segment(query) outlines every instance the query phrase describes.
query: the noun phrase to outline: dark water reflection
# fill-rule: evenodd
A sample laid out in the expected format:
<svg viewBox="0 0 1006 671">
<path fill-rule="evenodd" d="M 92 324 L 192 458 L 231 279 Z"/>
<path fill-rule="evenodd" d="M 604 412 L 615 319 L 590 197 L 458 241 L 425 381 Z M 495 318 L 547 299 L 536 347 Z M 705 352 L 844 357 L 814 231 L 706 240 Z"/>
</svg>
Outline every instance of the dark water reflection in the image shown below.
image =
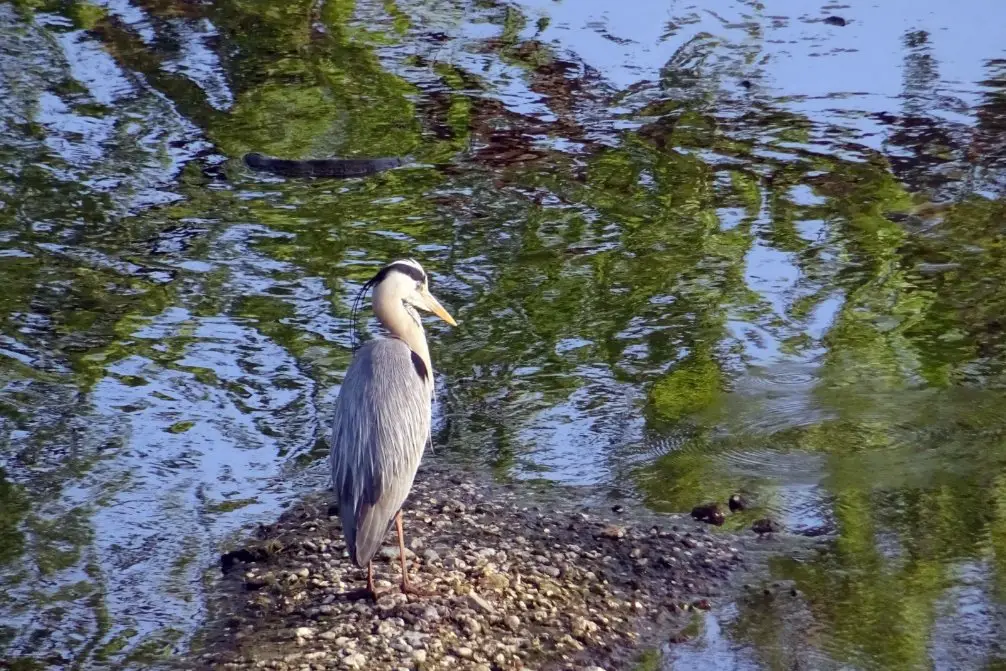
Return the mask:
<svg viewBox="0 0 1006 671">
<path fill-rule="evenodd" d="M 1006 10 L 914 3 L 911 8 L 734 2 L 714 12 L 680 3 L 615 12 L 602 3 L 224 1 L 211 4 L 26 0 L 0 6 L 0 271 L 3 277 L 0 406 L 0 641 L 8 657 L 87 667 L 141 665 L 183 644 L 203 609 L 205 571 L 220 543 L 247 523 L 269 519 L 286 499 L 324 484 L 324 423 L 349 357 L 349 305 L 360 285 L 384 259 L 414 254 L 434 273 L 437 292 L 462 322 L 457 330 L 430 325 L 439 376 L 437 455 L 472 462 L 504 476 L 602 485 L 676 512 L 743 488 L 792 529 L 833 530 L 828 552 L 769 563 L 773 578 L 794 581 L 808 602 L 790 607 L 745 598 L 713 617 L 697 642 L 668 651 L 668 668 L 996 668 L 1001 667 L 1006 566 L 1006 457 L 1003 386 L 1006 255 L 1003 251 L 1006 59 L 998 37 Z M 250 174 L 238 159 L 250 150 L 282 156 L 411 155 L 414 165 L 360 181 L 290 181 Z"/>
</svg>

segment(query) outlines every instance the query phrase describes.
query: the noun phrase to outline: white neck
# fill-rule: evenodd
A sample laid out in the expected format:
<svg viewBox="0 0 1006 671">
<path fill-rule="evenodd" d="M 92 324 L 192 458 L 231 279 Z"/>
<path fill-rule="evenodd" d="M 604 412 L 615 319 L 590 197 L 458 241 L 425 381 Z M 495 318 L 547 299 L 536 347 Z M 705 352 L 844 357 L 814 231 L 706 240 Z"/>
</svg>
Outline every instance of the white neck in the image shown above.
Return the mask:
<svg viewBox="0 0 1006 671">
<path fill-rule="evenodd" d="M 375 316 L 391 335 L 404 341 L 410 349 L 421 357 L 432 380 L 432 368 L 429 351 L 423 328 L 417 311 L 411 307 L 407 309 L 400 295 L 395 292 L 393 286 L 387 286 L 383 283 L 374 290 L 373 305 Z"/>
</svg>

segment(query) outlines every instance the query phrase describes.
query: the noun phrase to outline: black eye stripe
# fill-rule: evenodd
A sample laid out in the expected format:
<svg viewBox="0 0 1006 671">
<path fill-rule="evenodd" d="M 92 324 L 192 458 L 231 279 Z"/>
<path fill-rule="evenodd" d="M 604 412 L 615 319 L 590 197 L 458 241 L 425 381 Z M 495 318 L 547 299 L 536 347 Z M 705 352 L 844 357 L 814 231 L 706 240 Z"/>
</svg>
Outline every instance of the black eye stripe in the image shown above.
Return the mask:
<svg viewBox="0 0 1006 671">
<path fill-rule="evenodd" d="M 421 284 L 426 281 L 426 274 L 421 270 L 409 264 L 396 262 L 388 265 L 381 269 L 374 277 L 371 281 L 371 285 L 375 285 L 384 280 L 391 271 L 397 271 L 402 273 L 413 279 L 419 284 Z"/>
</svg>

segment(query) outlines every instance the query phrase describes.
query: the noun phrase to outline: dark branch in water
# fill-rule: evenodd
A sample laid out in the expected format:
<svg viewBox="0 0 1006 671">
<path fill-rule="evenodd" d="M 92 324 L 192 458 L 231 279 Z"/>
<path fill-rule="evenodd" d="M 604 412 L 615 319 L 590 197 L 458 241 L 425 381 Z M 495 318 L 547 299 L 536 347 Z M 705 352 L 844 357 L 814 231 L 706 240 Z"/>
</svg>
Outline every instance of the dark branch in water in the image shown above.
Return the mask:
<svg viewBox="0 0 1006 671">
<path fill-rule="evenodd" d="M 346 159 L 340 158 L 318 159 L 284 159 L 269 157 L 256 152 L 244 155 L 244 162 L 250 168 L 264 171 L 287 177 L 351 178 L 370 175 L 404 165 L 406 159 L 399 157 L 388 157 L 364 159 Z"/>
</svg>

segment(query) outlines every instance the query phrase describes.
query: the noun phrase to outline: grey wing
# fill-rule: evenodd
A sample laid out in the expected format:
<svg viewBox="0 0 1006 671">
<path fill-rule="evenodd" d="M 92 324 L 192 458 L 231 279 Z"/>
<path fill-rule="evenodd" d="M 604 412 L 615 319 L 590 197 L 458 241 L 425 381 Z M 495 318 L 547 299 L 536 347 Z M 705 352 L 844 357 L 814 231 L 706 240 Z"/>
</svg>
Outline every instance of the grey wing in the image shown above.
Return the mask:
<svg viewBox="0 0 1006 671">
<path fill-rule="evenodd" d="M 390 338 L 370 341 L 361 347 L 347 371 L 336 405 L 333 421 L 331 456 L 333 492 L 338 504 L 349 553 L 356 564 L 362 566 L 371 560 L 379 548 L 396 514 L 409 493 L 424 450 L 431 423 L 431 399 L 432 385 L 428 372 L 424 379 L 414 364 L 412 351 L 403 341 Z"/>
</svg>

